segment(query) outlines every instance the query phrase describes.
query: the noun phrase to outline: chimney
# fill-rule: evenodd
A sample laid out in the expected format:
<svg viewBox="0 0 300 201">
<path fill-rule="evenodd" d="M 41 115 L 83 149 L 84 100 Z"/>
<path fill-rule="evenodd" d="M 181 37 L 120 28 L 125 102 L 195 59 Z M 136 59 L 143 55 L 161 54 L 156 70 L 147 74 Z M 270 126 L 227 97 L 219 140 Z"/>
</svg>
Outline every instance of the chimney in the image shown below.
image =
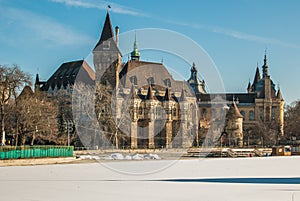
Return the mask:
<svg viewBox="0 0 300 201">
<path fill-rule="evenodd" d="M 115 32 L 116 36 L 115 41 L 118 47 L 118 38 L 119 32 L 119 28 L 117 25 L 115 28 Z"/>
</svg>

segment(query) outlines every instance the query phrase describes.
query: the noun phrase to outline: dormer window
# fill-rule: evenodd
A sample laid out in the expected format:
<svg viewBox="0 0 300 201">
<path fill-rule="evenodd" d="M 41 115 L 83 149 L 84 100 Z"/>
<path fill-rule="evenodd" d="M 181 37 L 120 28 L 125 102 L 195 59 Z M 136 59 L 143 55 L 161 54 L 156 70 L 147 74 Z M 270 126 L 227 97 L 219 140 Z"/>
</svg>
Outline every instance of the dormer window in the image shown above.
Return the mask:
<svg viewBox="0 0 300 201">
<path fill-rule="evenodd" d="M 149 85 L 154 84 L 154 78 L 153 77 L 149 77 L 147 80 Z"/>
<path fill-rule="evenodd" d="M 103 50 L 109 50 L 110 48 L 110 41 L 106 40 L 107 41 L 103 41 L 102 46 L 103 46 Z"/>
<path fill-rule="evenodd" d="M 131 78 L 130 76 L 130 81 L 133 85 L 137 85 L 137 77 L 136 76 L 132 76 Z"/>
<path fill-rule="evenodd" d="M 165 86 L 167 87 L 171 87 L 171 82 L 169 78 L 168 78 L 164 80 Z"/>
</svg>

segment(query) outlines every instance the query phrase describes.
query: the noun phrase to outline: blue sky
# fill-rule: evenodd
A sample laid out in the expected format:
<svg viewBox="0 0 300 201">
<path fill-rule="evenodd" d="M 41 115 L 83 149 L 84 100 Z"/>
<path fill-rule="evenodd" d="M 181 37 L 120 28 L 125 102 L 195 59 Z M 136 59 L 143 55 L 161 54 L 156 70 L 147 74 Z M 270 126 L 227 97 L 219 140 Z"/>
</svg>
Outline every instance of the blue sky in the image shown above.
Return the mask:
<svg viewBox="0 0 300 201">
<path fill-rule="evenodd" d="M 299 24 L 300 14 L 300 2 L 296 0 L 262 0 L 229 0 L 225 1 L 215 0 L 159 1 L 160 0 L 144 1 L 129 0 L 125 1 L 75 0 L 0 0 L 0 64 L 17 64 L 24 70 L 34 75 L 38 72 L 41 78 L 45 80 L 64 62 L 86 58 L 95 45 L 99 37 L 107 9 L 107 4 L 111 5 L 111 18 L 114 26 L 118 25 L 121 33 L 137 29 L 152 28 L 168 29 L 185 35 L 203 47 L 216 65 L 224 82 L 226 91 L 231 92 L 245 92 L 249 78 L 252 82 L 257 62 L 260 69 L 263 63 L 263 58 L 266 47 L 268 57 L 269 71 L 275 84 L 279 84 L 286 102 L 290 103 L 299 99 L 300 73 L 300 28 Z M 184 77 L 188 78 L 190 66 L 173 64 L 173 68 L 181 73 Z M 160 61 L 161 57 L 153 55 L 153 61 Z M 206 67 L 199 65 L 199 70 Z"/>
</svg>

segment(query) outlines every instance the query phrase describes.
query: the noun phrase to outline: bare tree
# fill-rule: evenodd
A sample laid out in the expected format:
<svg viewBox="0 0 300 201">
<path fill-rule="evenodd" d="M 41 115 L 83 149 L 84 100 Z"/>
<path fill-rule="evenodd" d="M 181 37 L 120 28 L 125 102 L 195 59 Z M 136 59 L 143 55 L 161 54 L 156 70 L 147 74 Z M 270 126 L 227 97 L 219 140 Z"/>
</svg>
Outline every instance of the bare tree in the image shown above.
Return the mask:
<svg viewBox="0 0 300 201">
<path fill-rule="evenodd" d="M 4 65 L 0 65 L 0 117 L 1 125 L 0 123 L 1 129 L 1 138 L 3 137 L 2 136 L 5 132 L 5 105 L 8 103 L 9 99 L 14 98 L 16 101 L 16 98 L 23 87 L 31 83 L 31 80 L 30 75 L 22 71 L 17 65 L 9 66 Z M 17 104 L 17 102 L 14 103 Z"/>
<path fill-rule="evenodd" d="M 58 140 L 59 140 L 57 132 L 57 104 L 53 101 L 48 100 L 45 94 L 41 92 L 33 92 L 29 86 L 26 86 L 16 100 L 19 104 L 14 104 L 11 101 L 10 108 L 10 112 L 7 116 L 6 123 L 12 132 L 18 130 L 19 136 L 21 140 L 19 143 L 21 146 L 27 143 L 31 145 L 38 144 L 57 144 Z M 15 121 L 16 117 L 18 121 Z"/>
<path fill-rule="evenodd" d="M 299 139 L 300 137 L 300 102 L 299 100 L 292 103 L 292 104 L 287 106 L 285 112 L 285 131 L 286 137 L 290 139 L 290 138 L 295 137 Z"/>
</svg>

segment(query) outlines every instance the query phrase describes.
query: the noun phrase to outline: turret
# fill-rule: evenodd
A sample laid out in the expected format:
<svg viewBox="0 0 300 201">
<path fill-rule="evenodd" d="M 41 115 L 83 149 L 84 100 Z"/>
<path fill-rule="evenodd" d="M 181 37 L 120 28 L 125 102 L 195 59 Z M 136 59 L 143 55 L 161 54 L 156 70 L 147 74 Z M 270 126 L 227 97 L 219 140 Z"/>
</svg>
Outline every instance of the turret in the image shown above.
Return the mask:
<svg viewBox="0 0 300 201">
<path fill-rule="evenodd" d="M 136 36 L 136 32 L 135 34 L 135 38 L 133 51 L 131 53 L 131 60 L 135 60 L 139 61 L 140 59 L 140 52 L 138 50 L 137 41 Z"/>
</svg>

